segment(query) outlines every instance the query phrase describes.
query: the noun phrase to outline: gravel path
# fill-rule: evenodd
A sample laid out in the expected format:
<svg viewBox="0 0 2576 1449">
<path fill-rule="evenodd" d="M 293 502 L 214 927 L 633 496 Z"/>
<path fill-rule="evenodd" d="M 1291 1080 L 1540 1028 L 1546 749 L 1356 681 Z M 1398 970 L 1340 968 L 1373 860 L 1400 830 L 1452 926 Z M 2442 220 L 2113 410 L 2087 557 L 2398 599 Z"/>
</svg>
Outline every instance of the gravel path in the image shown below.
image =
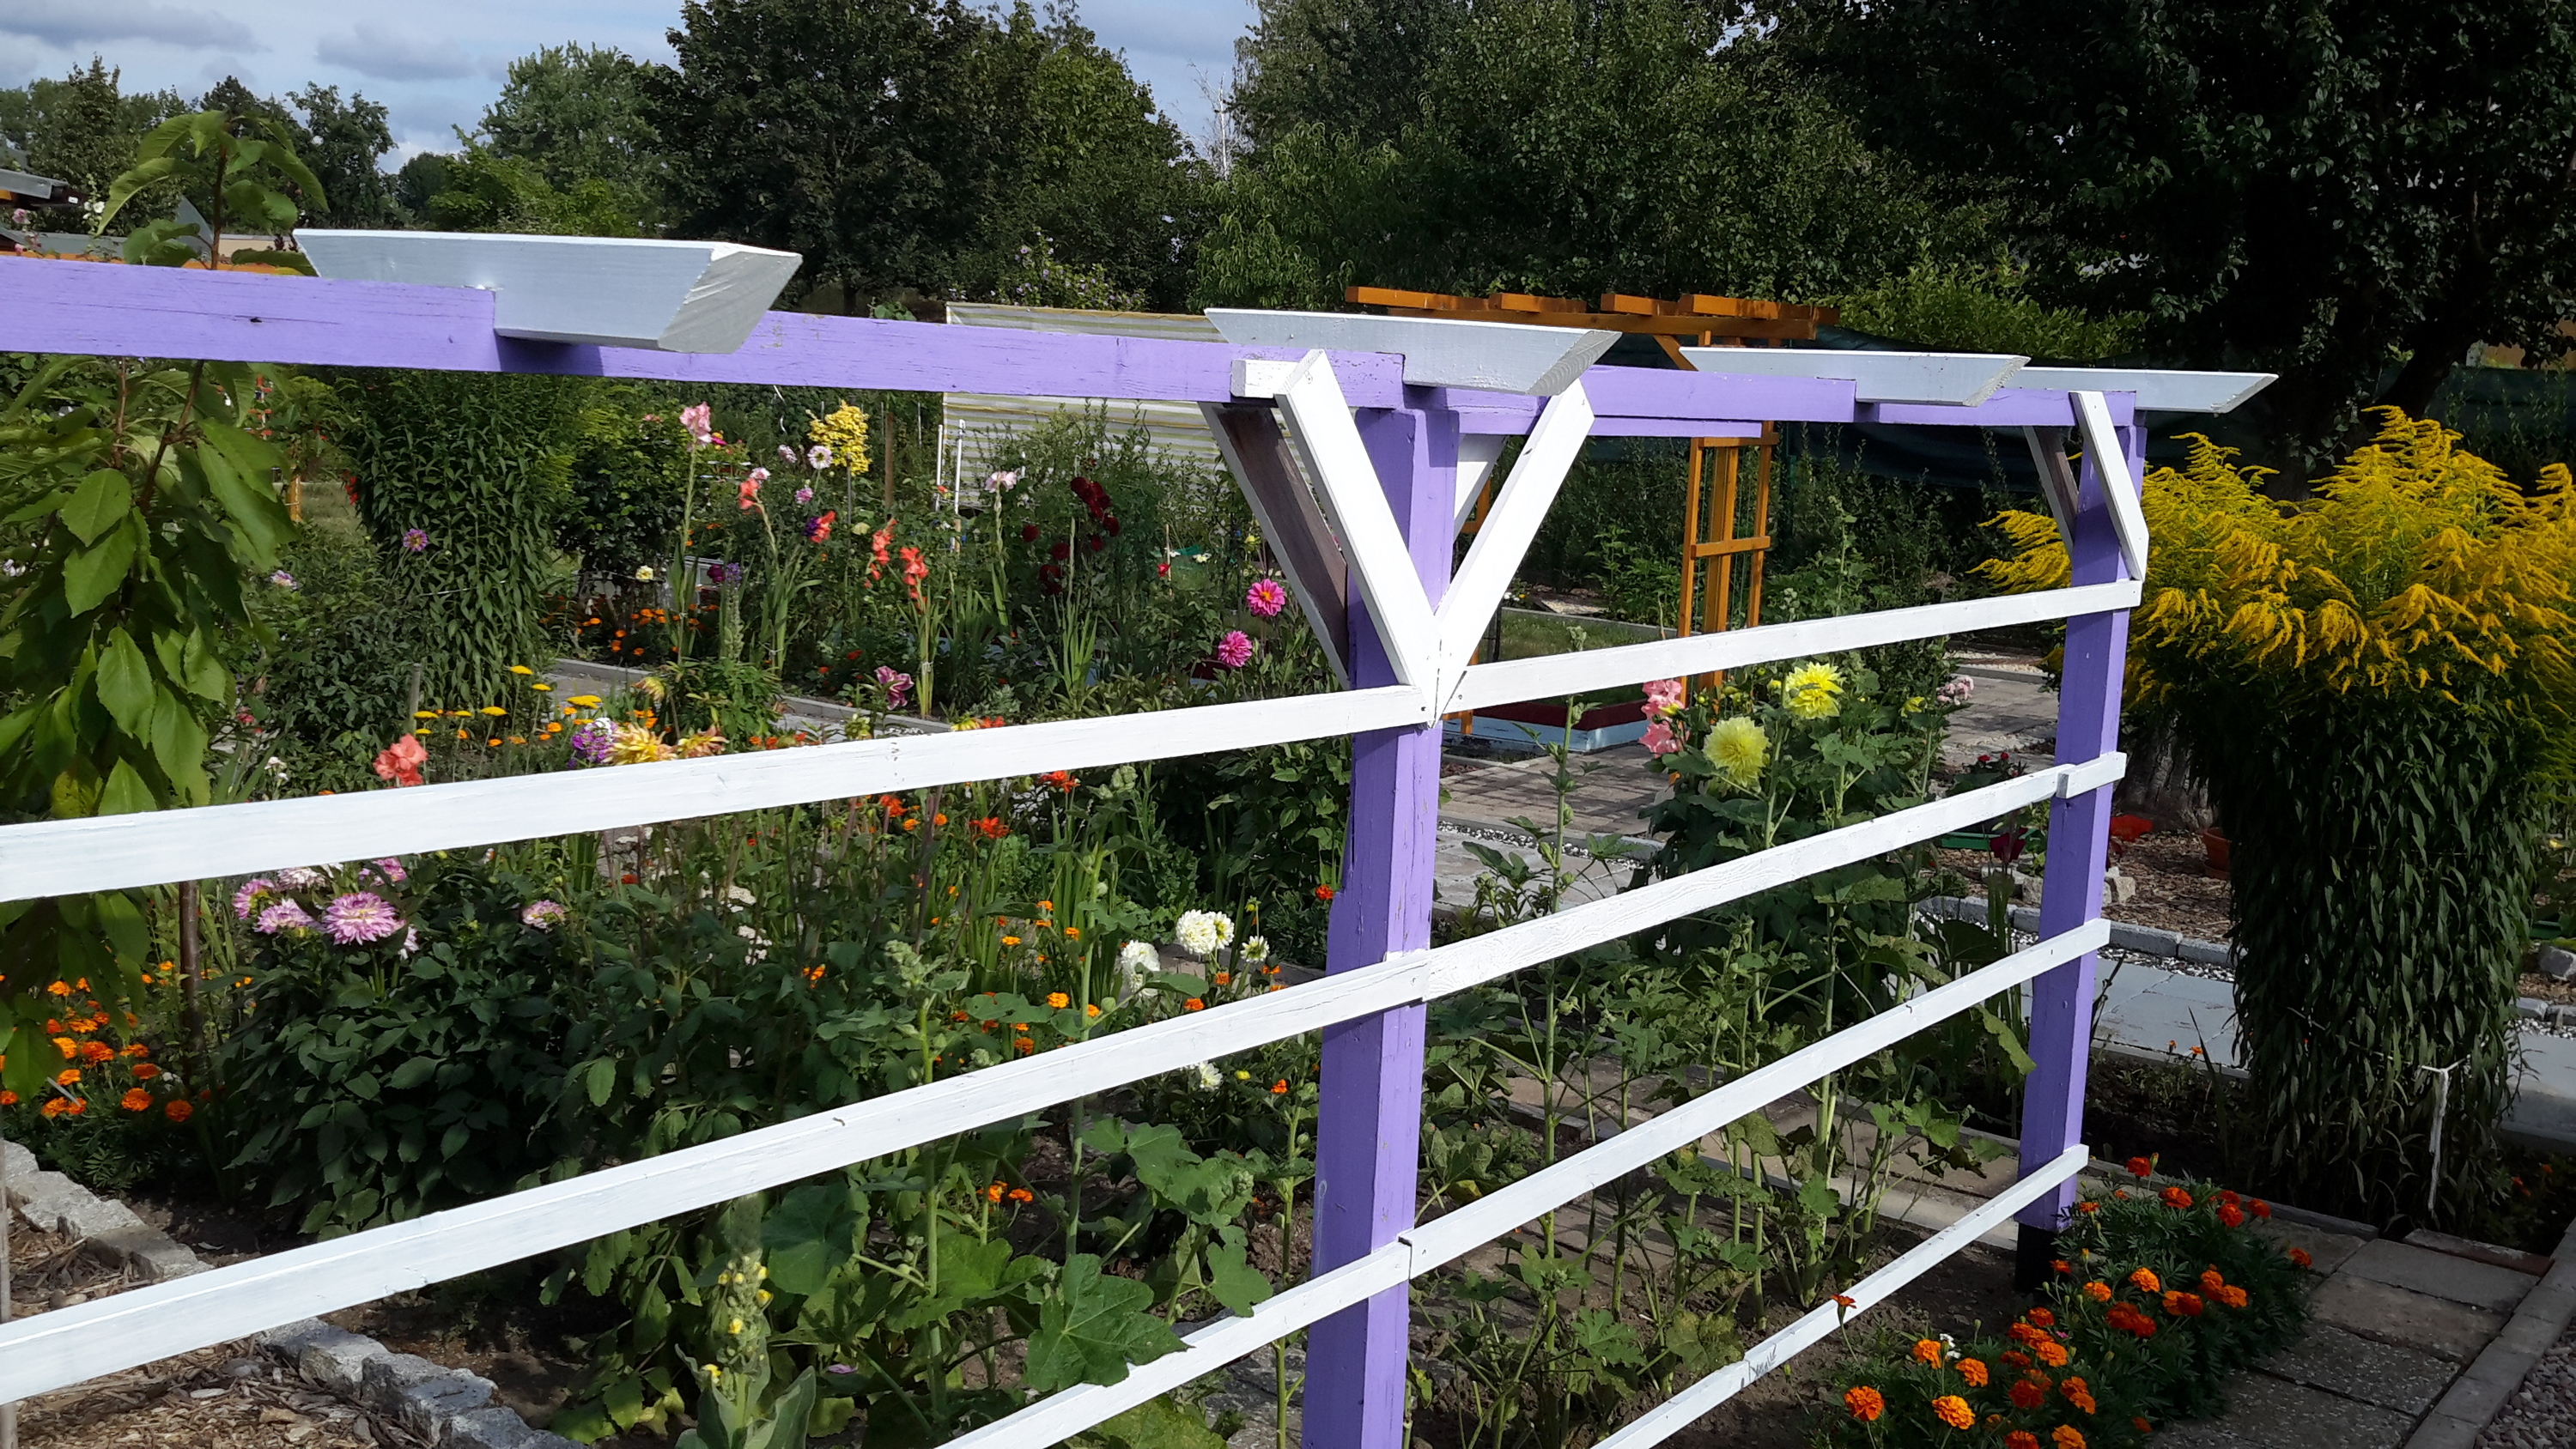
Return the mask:
<svg viewBox="0 0 2576 1449">
<path fill-rule="evenodd" d="M 2500 1414 L 2479 1434 L 2474 1449 L 2561 1449 L 2576 1442 L 2576 1326 L 2572 1326 L 2542 1356 Z"/>
</svg>

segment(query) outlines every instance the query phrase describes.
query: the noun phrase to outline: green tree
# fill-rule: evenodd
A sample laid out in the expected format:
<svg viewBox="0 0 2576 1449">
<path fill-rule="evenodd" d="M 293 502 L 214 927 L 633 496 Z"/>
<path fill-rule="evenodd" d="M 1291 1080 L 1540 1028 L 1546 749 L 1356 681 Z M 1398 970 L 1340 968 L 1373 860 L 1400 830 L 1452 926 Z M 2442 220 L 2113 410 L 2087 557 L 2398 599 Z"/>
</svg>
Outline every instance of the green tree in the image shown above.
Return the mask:
<svg viewBox="0 0 2576 1449">
<path fill-rule="evenodd" d="M 404 219 L 391 178 L 380 169 L 381 159 L 394 148 L 386 107 L 353 91 L 344 103 L 337 88 L 312 83 L 287 97 L 301 113 L 298 148 L 324 189 L 331 205 L 307 218 L 315 225 L 348 228 L 399 227 Z"/>
<path fill-rule="evenodd" d="M 39 78 L 17 92 L 23 98 L 0 108 L 0 115 L 12 129 L 9 142 L 36 173 L 72 183 L 82 196 L 99 200 L 131 163 L 140 138 L 188 107 L 178 94 L 168 90 L 127 95 L 120 91 L 121 71 L 110 69 L 96 56 L 85 69 L 76 69 L 61 80 Z M 157 215 L 176 203 L 176 188 L 164 188 L 141 203 Z"/>
<path fill-rule="evenodd" d="M 1944 259 L 1976 255 L 1986 234 L 1984 209 L 1956 193 L 1937 195 L 1907 169 L 1869 151 L 1815 87 L 1734 38 L 1724 20 L 1682 0 L 1504 0 L 1459 19 L 1410 85 L 1421 112 L 1379 138 L 1335 129 L 1333 94 L 1314 93 L 1325 114 L 1282 131 L 1290 112 L 1266 110 L 1260 126 L 1275 135 L 1227 178 L 1216 232 L 1201 246 L 1199 299 L 1329 306 L 1353 282 L 1468 292 L 1511 290 L 1589 296 L 1608 289 L 1668 295 L 1687 290 L 1816 297 L 1864 286 L 1927 250 Z M 1272 60 L 1254 46 L 1246 94 L 1273 97 Z M 1291 79 L 1290 94 L 1309 94 L 1307 80 Z"/>
<path fill-rule="evenodd" d="M 1256 154 L 1282 142 L 1302 126 L 1313 125 L 1362 146 L 1397 140 L 1409 125 L 1422 119 L 1423 81 L 1472 13 L 1467 0 L 1260 0 L 1258 20 L 1235 45 L 1242 76 L 1226 106 Z"/>
<path fill-rule="evenodd" d="M 2418 412 L 2473 342 L 2540 343 L 2575 301 L 2576 205 L 2576 15 L 2550 0 L 2460 0 L 2398 7 L 2352 0 L 2189 0 L 2185 4 L 2068 6 L 2031 0 L 1779 0 L 1761 8 L 1786 53 L 1833 84 L 1876 141 L 1931 172 L 2000 190 L 2009 199 L 2011 244 L 2044 289 L 2096 311 L 2146 313 L 2149 346 L 2182 365 L 2264 368 L 2283 374 L 2268 394 L 2272 461 L 2303 475 L 2350 440 L 2360 406 L 2376 399 Z"/>
<path fill-rule="evenodd" d="M 501 94 L 483 114 L 479 133 L 495 155 L 530 165 L 550 186 L 569 193 L 589 181 L 606 182 L 627 194 L 627 209 L 639 217 L 651 217 L 663 162 L 659 137 L 643 110 L 642 79 L 648 68 L 614 48 L 570 44 L 545 47 L 511 62 Z"/>
<path fill-rule="evenodd" d="M 641 194 L 628 186 L 598 178 L 581 179 L 568 190 L 557 189 L 534 163 L 502 155 L 488 145 L 461 136 L 462 152 L 438 157 L 436 168 L 421 167 L 421 181 L 434 188 L 422 200 L 422 215 L 437 230 L 632 237 L 642 234 Z M 409 165 L 400 181 L 407 187 L 413 176 Z"/>
</svg>

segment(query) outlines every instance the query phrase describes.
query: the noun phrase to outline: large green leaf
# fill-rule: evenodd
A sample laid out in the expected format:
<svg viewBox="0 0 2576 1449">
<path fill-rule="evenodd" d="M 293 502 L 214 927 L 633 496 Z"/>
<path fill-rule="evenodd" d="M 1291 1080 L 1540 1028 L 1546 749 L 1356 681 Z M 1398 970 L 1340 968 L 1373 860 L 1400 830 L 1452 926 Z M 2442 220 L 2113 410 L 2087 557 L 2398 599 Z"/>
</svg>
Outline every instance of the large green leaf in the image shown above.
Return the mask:
<svg viewBox="0 0 2576 1449">
<path fill-rule="evenodd" d="M 115 764 L 99 796 L 96 814 L 103 815 L 150 812 L 160 807 L 148 784 L 129 762 L 120 759 Z"/>
<path fill-rule="evenodd" d="M 1245 1243 L 1237 1241 L 1221 1243 L 1209 1251 L 1207 1258 L 1209 1272 L 1208 1289 L 1221 1305 L 1234 1314 L 1247 1316 L 1261 1302 L 1271 1297 L 1276 1290 L 1267 1278 L 1249 1265 Z"/>
<path fill-rule="evenodd" d="M 1182 1347 L 1170 1326 L 1147 1312 L 1154 1294 L 1145 1283 L 1103 1275 L 1097 1255 L 1079 1253 L 1067 1261 L 1055 1291 L 1042 1308 L 1038 1330 L 1030 1337 L 1024 1385 L 1041 1393 L 1085 1383 L 1111 1384 L 1124 1380 L 1132 1363 L 1145 1362 Z"/>
<path fill-rule="evenodd" d="M 147 659 L 123 626 L 112 630 L 93 677 L 98 699 L 125 734 L 137 738 L 150 738 L 156 684 Z"/>
<path fill-rule="evenodd" d="M 103 469 L 89 473 L 61 510 L 61 519 L 84 545 L 92 543 L 109 527 L 124 516 L 131 506 L 131 484 L 122 472 Z"/>
<path fill-rule="evenodd" d="M 126 519 L 95 543 L 71 554 L 64 563 L 65 599 L 70 613 L 75 616 L 88 612 L 116 592 L 123 583 L 135 556 L 140 522 L 129 514 Z"/>
</svg>

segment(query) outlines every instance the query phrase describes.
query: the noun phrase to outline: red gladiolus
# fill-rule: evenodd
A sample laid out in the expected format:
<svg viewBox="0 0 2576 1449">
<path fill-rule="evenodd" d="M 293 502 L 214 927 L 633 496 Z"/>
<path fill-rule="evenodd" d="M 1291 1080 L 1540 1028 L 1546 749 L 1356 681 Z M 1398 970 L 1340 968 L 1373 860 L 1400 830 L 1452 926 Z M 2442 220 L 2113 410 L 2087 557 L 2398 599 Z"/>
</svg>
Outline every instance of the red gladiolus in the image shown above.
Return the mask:
<svg viewBox="0 0 2576 1449">
<path fill-rule="evenodd" d="M 416 786 L 424 783 L 420 768 L 427 758 L 425 748 L 414 735 L 405 734 L 377 756 L 374 762 L 374 771 L 380 778 L 393 782 L 397 787 Z"/>
</svg>

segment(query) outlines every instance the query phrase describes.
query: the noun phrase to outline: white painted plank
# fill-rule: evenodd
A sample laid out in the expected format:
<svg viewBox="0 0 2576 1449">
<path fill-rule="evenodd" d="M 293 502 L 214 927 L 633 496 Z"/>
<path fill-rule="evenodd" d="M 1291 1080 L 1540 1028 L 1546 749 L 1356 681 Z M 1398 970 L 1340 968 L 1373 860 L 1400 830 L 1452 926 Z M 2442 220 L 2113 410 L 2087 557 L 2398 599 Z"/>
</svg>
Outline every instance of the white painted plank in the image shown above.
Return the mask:
<svg viewBox="0 0 2576 1449">
<path fill-rule="evenodd" d="M 1588 437 L 1595 415 L 1582 384 L 1578 381 L 1547 402 L 1437 609 L 1444 682 L 1462 681 L 1468 662 Z"/>
<path fill-rule="evenodd" d="M 1742 375 L 1850 380 L 1856 384 L 1858 401 L 1865 403 L 1904 403 L 1969 406 L 1983 403 L 2008 381 L 2021 387 L 2019 374 L 2030 359 L 2021 355 L 1997 354 L 1875 351 L 1852 349 L 1688 346 L 1682 352 L 1698 371 Z"/>
<path fill-rule="evenodd" d="M 1403 354 L 1403 381 L 1414 386 L 1446 386 L 1550 397 L 1570 385 L 1617 341 L 1617 332 L 1541 325 L 1340 313 L 1217 308 L 1205 312 L 1227 341 L 1235 344 Z"/>
<path fill-rule="evenodd" d="M 687 353 L 729 353 L 739 349 L 801 263 L 799 254 L 724 242 L 506 234 L 304 229 L 295 238 L 321 277 L 485 289 L 496 292 L 494 332 L 510 337 Z"/>
<path fill-rule="evenodd" d="M 2150 541 L 2140 499 L 2140 480 L 2135 477 L 2102 393 L 2076 392 L 2071 394 L 2088 457 L 2103 480 L 2115 533 L 2131 579 L 2143 581 L 2147 569 Z"/>
<path fill-rule="evenodd" d="M 1481 496 L 1485 483 L 1497 462 L 1508 438 L 1506 434 L 1462 433 L 1459 442 L 1452 535 L 1465 529 Z"/>
<path fill-rule="evenodd" d="M 1433 950 L 1409 953 L 1284 992 L 1266 994 L 656 1157 L 48 1313 L 0 1327 L 0 1401 L 22 1398 L 167 1356 L 485 1269 L 1026 1114 L 1061 1101 L 1479 984 L 1535 963 L 2050 798 L 2083 767 L 2064 766 L 1988 786 Z"/>
<path fill-rule="evenodd" d="M 1402 1234 L 1396 1242 L 1279 1294 L 1247 1316 L 1222 1318 L 1187 1337 L 1184 1349 L 1139 1367 L 1118 1385 L 1083 1387 L 1058 1393 L 953 1442 L 960 1447 L 1054 1444 L 1396 1285 L 1424 1275 L 1532 1221 L 1886 1047 L 2108 943 L 2108 923 L 2097 920 L 2022 950 L 1624 1131 L 1513 1185 Z M 2068 1173 L 2050 1178 L 2058 1163 L 2008 1193 L 1991 1226 L 2083 1166 L 2086 1154 L 2077 1148 Z M 1930 1259 L 1944 1258 L 1975 1236 L 1971 1234 Z"/>
<path fill-rule="evenodd" d="M 1439 634 L 1434 614 L 1409 551 L 1325 352 L 1309 352 L 1293 380 L 1277 394 L 1277 406 L 1287 415 L 1291 439 L 1320 494 L 1352 575 L 1358 580 L 1371 622 L 1401 682 L 1431 692 L 1439 663 Z"/>
<path fill-rule="evenodd" d="M 707 758 L 143 814 L 0 826 L 0 896 L 14 899 L 234 875 L 326 861 L 375 858 L 952 784 L 1203 753 L 1427 722 L 1434 717 L 1423 694 L 1403 685 L 1364 690 L 1206 706 L 1149 714 L 921 735 Z"/>
<path fill-rule="evenodd" d="M 2012 380 L 2017 387 L 2071 391 L 2124 392 L 2134 393 L 2140 410 L 2221 414 L 2230 412 L 2277 380 L 2276 374 L 2142 369 L 2031 366 L 2023 368 Z"/>
<path fill-rule="evenodd" d="M 2065 429 L 2052 427 L 2027 427 L 2022 430 L 2037 472 L 2044 501 L 2070 554 L 2073 547 L 2073 523 L 2080 505 L 2080 489 L 2064 450 Z"/>
<path fill-rule="evenodd" d="M 2134 580 L 1786 623 L 1573 653 L 1481 664 L 1469 669 L 1446 710 L 1480 709 L 1497 704 L 1623 688 L 1643 680 L 1680 677 L 1902 641 L 2136 607 L 2141 588 Z"/>
<path fill-rule="evenodd" d="M 1745 1357 L 1706 1376 L 1600 1442 L 1596 1449 L 1646 1449 L 1690 1426 L 1763 1375 L 1840 1330 L 1847 1320 L 1881 1303 L 2021 1210 L 2080 1173 L 2087 1164 L 2089 1150 L 2078 1144 L 1844 1292 L 1851 1304 L 1829 1301 L 1748 1349 Z"/>
</svg>

